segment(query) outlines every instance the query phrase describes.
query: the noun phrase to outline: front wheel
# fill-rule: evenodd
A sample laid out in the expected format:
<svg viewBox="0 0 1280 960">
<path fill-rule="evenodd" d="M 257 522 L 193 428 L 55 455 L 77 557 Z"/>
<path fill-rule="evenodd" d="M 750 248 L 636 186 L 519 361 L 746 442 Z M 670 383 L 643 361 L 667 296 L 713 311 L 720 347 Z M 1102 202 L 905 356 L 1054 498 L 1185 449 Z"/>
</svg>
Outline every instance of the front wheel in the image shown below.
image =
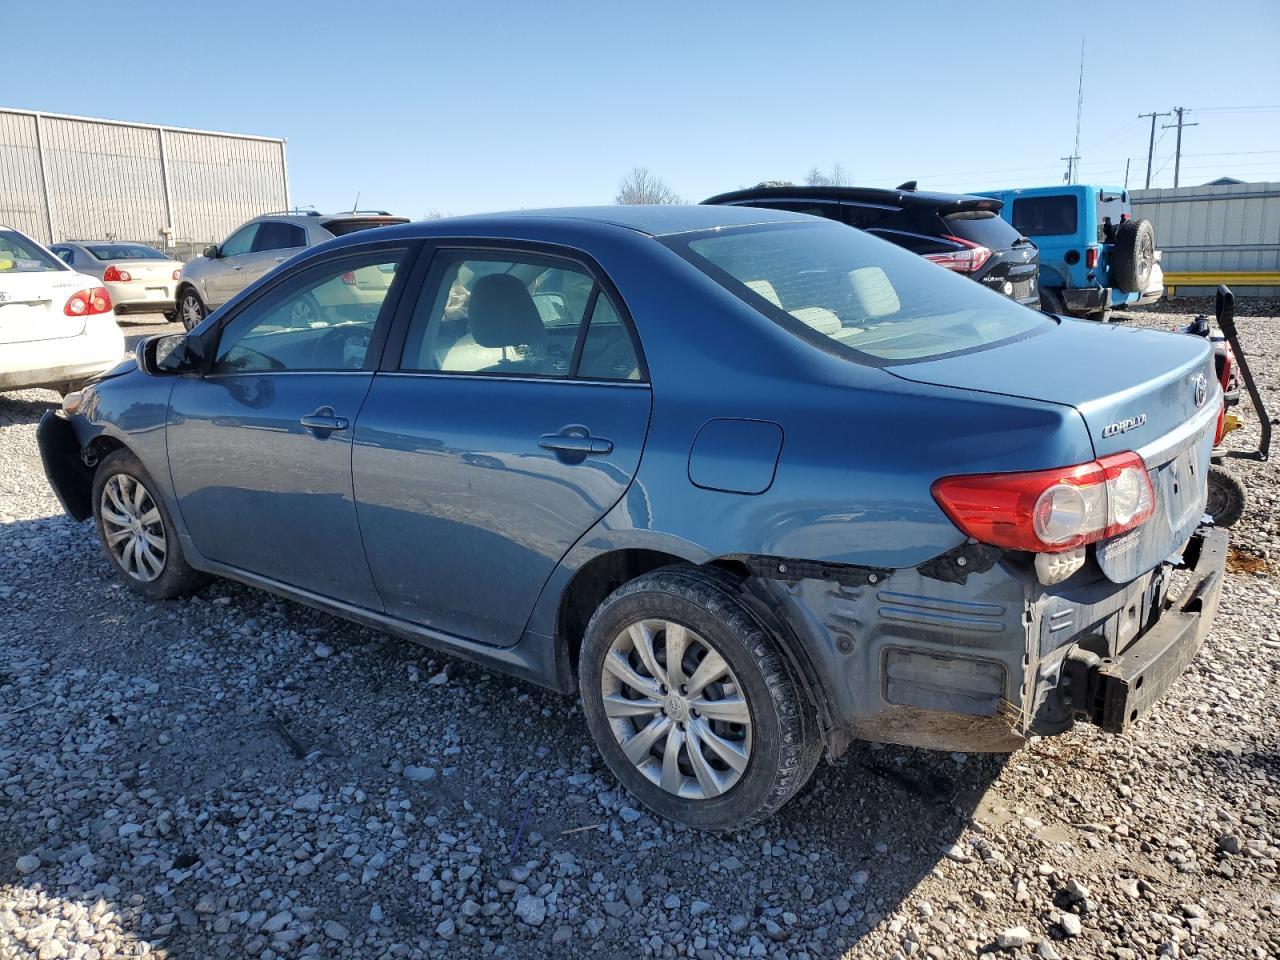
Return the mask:
<svg viewBox="0 0 1280 960">
<path fill-rule="evenodd" d="M 183 555 L 175 527 L 154 482 L 133 454 L 121 448 L 106 456 L 96 469 L 93 486 L 93 513 L 102 546 L 112 566 L 130 588 L 149 599 L 166 599 L 190 593 L 200 586 L 205 577 L 190 566 Z"/>
<path fill-rule="evenodd" d="M 612 772 L 646 806 L 665 817 L 697 828 L 714 830 L 742 828 L 769 817 L 798 792 L 812 774 L 822 749 L 816 721 L 800 682 L 779 643 L 752 613 L 732 578 L 699 568 L 673 567 L 652 572 L 622 586 L 605 600 L 590 621 L 579 657 L 579 684 L 589 729 Z"/>
<path fill-rule="evenodd" d="M 1247 494 L 1243 481 L 1233 472 L 1221 465 L 1213 464 L 1210 468 L 1208 478 L 1208 499 L 1205 512 L 1212 518 L 1216 526 L 1230 527 L 1238 521 L 1244 512 Z"/>
<path fill-rule="evenodd" d="M 190 331 L 202 322 L 207 315 L 208 311 L 200 297 L 193 288 L 186 287 L 180 295 L 178 305 L 178 316 L 186 330 Z"/>
</svg>

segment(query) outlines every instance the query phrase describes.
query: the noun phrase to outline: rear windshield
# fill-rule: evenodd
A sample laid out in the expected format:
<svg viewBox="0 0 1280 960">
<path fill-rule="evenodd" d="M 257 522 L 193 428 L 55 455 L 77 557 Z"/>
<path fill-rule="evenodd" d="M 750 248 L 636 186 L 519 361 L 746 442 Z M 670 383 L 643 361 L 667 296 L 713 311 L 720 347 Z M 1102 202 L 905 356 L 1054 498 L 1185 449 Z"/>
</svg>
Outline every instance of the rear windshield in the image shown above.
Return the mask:
<svg viewBox="0 0 1280 960">
<path fill-rule="evenodd" d="M 1123 220 L 1131 212 L 1126 193 L 1099 191 L 1097 199 L 1097 238 L 1099 243 L 1114 243 L 1116 238 L 1115 234 Z"/>
<path fill-rule="evenodd" d="M 993 250 L 1007 249 L 1021 238 L 1021 234 L 996 213 L 988 210 L 971 210 L 944 215 L 943 219 L 949 232 L 953 235 L 981 245 Z"/>
<path fill-rule="evenodd" d="M 333 220 L 323 223 L 324 227 L 335 236 L 342 236 L 362 230 L 396 224 L 409 223 L 408 218 L 398 217 L 381 217 L 366 219 L 347 219 Z"/>
<path fill-rule="evenodd" d="M 165 260 L 170 259 L 167 255 L 151 247 L 141 244 L 91 244 L 86 247 L 96 259 L 103 261 L 113 260 Z"/>
<path fill-rule="evenodd" d="M 929 359 L 989 346 L 1049 329 L 1054 321 L 978 284 L 875 237 L 828 222 L 755 225 L 679 235 L 668 239 L 667 244 L 739 297 L 798 336 L 850 359 L 873 363 Z"/>
<path fill-rule="evenodd" d="M 0 273 L 15 273 L 65 271 L 69 269 L 64 263 L 43 250 L 32 241 L 16 231 L 0 227 Z"/>
</svg>

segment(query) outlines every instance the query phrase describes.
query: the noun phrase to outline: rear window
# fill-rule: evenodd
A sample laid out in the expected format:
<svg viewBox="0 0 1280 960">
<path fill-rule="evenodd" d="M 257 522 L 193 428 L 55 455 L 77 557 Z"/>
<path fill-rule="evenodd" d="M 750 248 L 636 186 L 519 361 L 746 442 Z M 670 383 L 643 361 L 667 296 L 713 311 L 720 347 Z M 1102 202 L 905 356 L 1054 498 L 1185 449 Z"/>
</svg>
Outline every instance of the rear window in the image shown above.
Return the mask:
<svg viewBox="0 0 1280 960">
<path fill-rule="evenodd" d="M 143 244 L 91 244 L 85 246 L 95 258 L 102 261 L 115 260 L 166 260 L 171 259 L 165 254 L 153 248 Z"/>
<path fill-rule="evenodd" d="M 1012 215 L 1013 227 L 1022 235 L 1030 237 L 1075 234 L 1078 224 L 1076 199 L 1074 195 L 1027 197 L 1014 200 Z"/>
<path fill-rule="evenodd" d="M 69 268 L 55 257 L 43 250 L 31 240 L 14 230 L 0 228 L 0 273 L 25 273 L 59 271 L 64 271 Z"/>
<path fill-rule="evenodd" d="M 950 234 L 981 245 L 993 250 L 1007 249 L 1021 238 L 1021 234 L 993 211 L 985 210 L 969 210 L 945 215 L 943 219 Z"/>
<path fill-rule="evenodd" d="M 1115 234 L 1126 214 L 1130 214 L 1131 210 L 1126 193 L 1100 191 L 1097 198 L 1097 240 L 1101 243 L 1111 243 L 1115 241 Z"/>
<path fill-rule="evenodd" d="M 335 236 L 342 236 L 362 230 L 409 222 L 408 218 L 398 217 L 379 217 L 375 218 L 356 218 L 333 220 L 323 223 L 324 228 Z"/>
<path fill-rule="evenodd" d="M 766 316 L 813 344 L 859 362 L 881 363 L 928 359 L 981 348 L 1048 330 L 1053 321 L 965 278 L 865 233 L 826 222 L 757 225 L 678 235 L 667 240 L 667 245 Z"/>
</svg>

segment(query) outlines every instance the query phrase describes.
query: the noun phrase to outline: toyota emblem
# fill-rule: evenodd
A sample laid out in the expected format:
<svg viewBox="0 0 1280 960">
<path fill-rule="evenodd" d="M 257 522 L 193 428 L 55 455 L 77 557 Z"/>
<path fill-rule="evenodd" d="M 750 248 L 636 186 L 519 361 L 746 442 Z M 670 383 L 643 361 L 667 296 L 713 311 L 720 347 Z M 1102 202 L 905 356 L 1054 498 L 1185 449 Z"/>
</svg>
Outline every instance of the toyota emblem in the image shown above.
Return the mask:
<svg viewBox="0 0 1280 960">
<path fill-rule="evenodd" d="M 1206 403 L 1208 392 L 1208 382 L 1206 376 L 1202 373 L 1196 375 L 1193 381 L 1195 404 L 1198 409 Z"/>
</svg>

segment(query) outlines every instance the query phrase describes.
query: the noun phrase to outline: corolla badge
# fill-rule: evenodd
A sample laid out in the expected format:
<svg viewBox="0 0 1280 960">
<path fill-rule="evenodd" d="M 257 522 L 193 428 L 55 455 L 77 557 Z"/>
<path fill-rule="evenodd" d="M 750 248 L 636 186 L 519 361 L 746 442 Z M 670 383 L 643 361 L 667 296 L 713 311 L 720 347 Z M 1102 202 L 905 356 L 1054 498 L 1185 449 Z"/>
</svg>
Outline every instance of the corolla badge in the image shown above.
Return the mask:
<svg viewBox="0 0 1280 960">
<path fill-rule="evenodd" d="M 1202 373 L 1195 375 L 1192 381 L 1192 385 L 1194 393 L 1195 404 L 1198 409 L 1206 403 L 1208 392 L 1208 382 L 1206 376 Z"/>
<path fill-rule="evenodd" d="M 1109 438 L 1143 426 L 1147 421 L 1147 413 L 1141 413 L 1135 416 L 1105 425 L 1102 432 L 1103 438 Z"/>
</svg>

